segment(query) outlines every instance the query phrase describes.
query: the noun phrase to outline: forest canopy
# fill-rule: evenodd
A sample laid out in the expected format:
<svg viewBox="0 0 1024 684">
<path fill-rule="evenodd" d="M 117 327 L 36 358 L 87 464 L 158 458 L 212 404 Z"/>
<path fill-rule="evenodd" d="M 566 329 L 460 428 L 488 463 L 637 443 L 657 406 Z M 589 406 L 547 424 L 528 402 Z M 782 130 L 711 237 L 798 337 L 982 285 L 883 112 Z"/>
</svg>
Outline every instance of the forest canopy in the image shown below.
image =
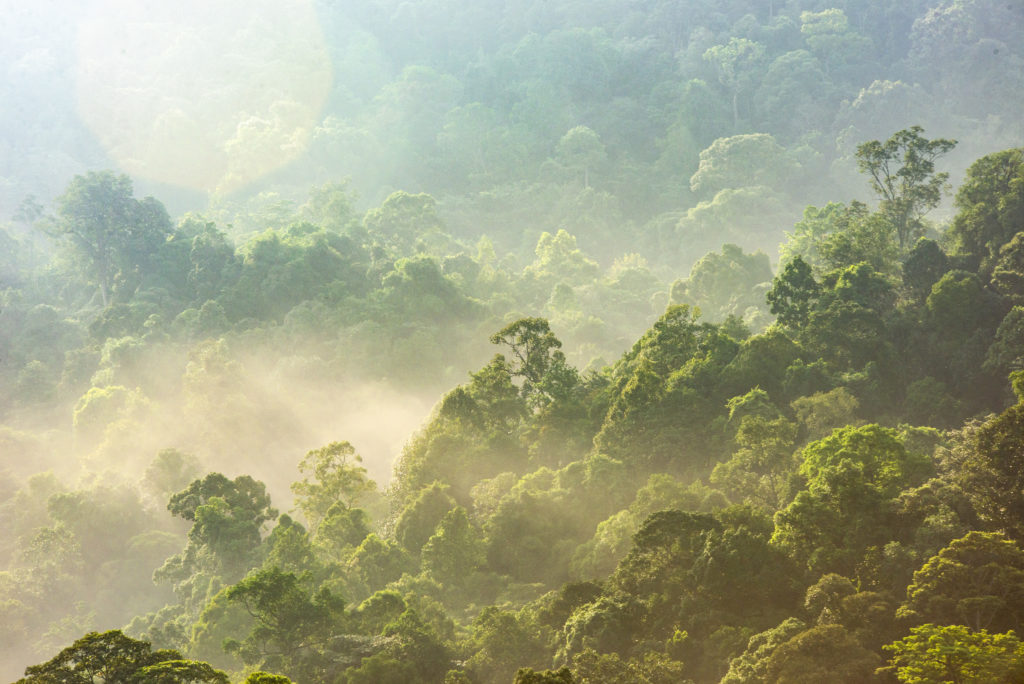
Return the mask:
<svg viewBox="0 0 1024 684">
<path fill-rule="evenodd" d="M 268 3 L 106 16 L 103 2 L 61 18 L 17 9 L 0 32 L 0 94 L 20 105 L 0 111 L 0 426 L 0 679 L 24 682 L 410 683 L 999 682 L 1021 678 L 1024 593 L 1024 121 L 1024 8 L 994 0 L 639 2 L 359 2 L 296 2 L 290 14 Z"/>
</svg>

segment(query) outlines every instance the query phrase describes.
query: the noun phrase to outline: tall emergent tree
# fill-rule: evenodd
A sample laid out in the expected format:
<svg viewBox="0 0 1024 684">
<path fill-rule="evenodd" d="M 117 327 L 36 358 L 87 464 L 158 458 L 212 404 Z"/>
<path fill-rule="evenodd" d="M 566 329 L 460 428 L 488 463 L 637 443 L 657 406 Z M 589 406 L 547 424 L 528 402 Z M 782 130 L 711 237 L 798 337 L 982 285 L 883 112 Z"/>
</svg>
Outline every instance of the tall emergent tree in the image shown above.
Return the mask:
<svg viewBox="0 0 1024 684">
<path fill-rule="evenodd" d="M 915 126 L 897 132 L 884 143 L 876 140 L 859 144 L 856 154 L 859 169 L 870 175 L 872 187 L 881 198 L 880 208 L 895 230 L 902 253 L 924 233 L 923 216 L 938 205 L 948 180 L 949 173 L 936 173 L 934 163 L 937 158 L 951 150 L 956 144 L 956 140 L 942 139 L 928 140 L 921 135 L 923 128 Z"/>
<path fill-rule="evenodd" d="M 49 233 L 67 244 L 73 252 L 87 279 L 98 287 L 104 308 L 108 305 L 111 290 L 118 278 L 145 267 L 149 258 L 165 241 L 172 231 L 171 221 L 163 205 L 151 197 L 138 200 L 134 199 L 131 179 L 125 175 L 115 175 L 111 170 L 76 176 L 63 195 L 57 199 L 58 215 Z"/>
</svg>

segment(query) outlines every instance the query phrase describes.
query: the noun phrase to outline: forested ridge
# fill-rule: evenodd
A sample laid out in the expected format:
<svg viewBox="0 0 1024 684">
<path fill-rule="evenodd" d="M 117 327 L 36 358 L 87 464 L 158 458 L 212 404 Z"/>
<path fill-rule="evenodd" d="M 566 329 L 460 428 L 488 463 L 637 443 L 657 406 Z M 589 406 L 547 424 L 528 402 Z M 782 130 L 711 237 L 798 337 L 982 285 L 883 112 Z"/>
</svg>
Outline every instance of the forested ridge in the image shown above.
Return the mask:
<svg viewBox="0 0 1024 684">
<path fill-rule="evenodd" d="M 312 126 L 290 136 L 289 163 L 266 166 L 257 154 L 302 108 L 281 96 L 258 138 L 235 137 L 201 189 L 179 190 L 140 153 L 128 162 L 55 101 L 18 137 L 0 112 L 0 145 L 23 163 L 0 165 L 0 364 L 0 676 L 21 682 L 472 683 L 1010 682 L 1024 679 L 1024 475 L 1024 8 L 992 0 L 689 2 L 377 2 L 312 4 L 333 78 Z M 55 88 L 43 59 L 26 52 L 0 86 L 38 98 Z M 255 22 L 224 38 L 235 48 L 256 31 Z M 56 159 L 45 128 L 62 131 L 62 156 Z"/>
</svg>

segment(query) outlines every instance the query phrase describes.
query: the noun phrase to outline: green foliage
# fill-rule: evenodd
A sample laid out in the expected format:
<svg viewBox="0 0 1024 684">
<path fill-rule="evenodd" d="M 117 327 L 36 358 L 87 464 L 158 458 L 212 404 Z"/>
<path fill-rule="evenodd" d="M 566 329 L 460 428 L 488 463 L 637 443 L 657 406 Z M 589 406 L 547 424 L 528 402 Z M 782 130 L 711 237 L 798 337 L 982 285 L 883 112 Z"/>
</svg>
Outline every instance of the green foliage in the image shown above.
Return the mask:
<svg viewBox="0 0 1024 684">
<path fill-rule="evenodd" d="M 436 533 L 429 538 L 422 549 L 422 568 L 431 576 L 443 585 L 457 588 L 461 584 L 467 580 L 483 562 L 483 550 L 480 532 L 472 525 L 466 512 L 462 507 L 457 507 L 447 512 L 439 524 Z"/>
<path fill-rule="evenodd" d="M 229 684 L 226 674 L 204 663 L 183 660 L 178 652 L 171 650 L 152 650 L 149 642 L 129 638 L 116 629 L 102 633 L 92 632 L 83 636 L 46 663 L 26 668 L 25 677 L 19 680 L 19 684 L 62 682 L 70 684 L 90 684 L 95 681 L 132 683 L 153 682 L 160 684 L 192 684 L 202 682 Z"/>
<path fill-rule="evenodd" d="M 578 380 L 574 369 L 566 363 L 564 354 L 559 350 L 561 343 L 552 333 L 546 320 L 537 318 L 517 320 L 491 336 L 492 344 L 503 344 L 509 347 L 513 361 L 509 369 L 513 377 L 522 378 L 521 392 L 529 404 L 542 406 L 557 398 L 561 398 L 571 391 Z"/>
<path fill-rule="evenodd" d="M 922 219 L 925 214 L 939 204 L 943 189 L 948 179 L 948 173 L 935 173 L 935 160 L 953 149 L 957 141 L 944 139 L 928 140 L 922 136 L 923 130 L 919 125 L 896 133 L 883 143 L 876 140 L 859 144 L 857 150 L 858 168 L 870 176 L 872 188 L 881 199 L 880 209 L 889 221 L 896 236 L 901 251 L 908 249 L 913 241 L 921 236 L 924 230 Z"/>
<path fill-rule="evenodd" d="M 682 664 L 658 652 L 647 652 L 641 657 L 625 659 L 614 653 L 602 654 L 591 649 L 587 649 L 574 657 L 572 663 L 577 683 L 584 684 L 608 683 L 613 684 L 630 684 L 640 682 L 646 684 L 687 684 L 693 680 L 684 678 L 685 668 Z"/>
<path fill-rule="evenodd" d="M 802 452 L 799 472 L 807 480 L 807 489 L 798 493 L 793 501 L 776 515 L 773 542 L 786 550 L 789 555 L 816 572 L 837 572 L 851 575 L 869 547 L 885 545 L 891 538 L 892 514 L 888 500 L 905 487 L 922 482 L 930 473 L 932 465 L 925 457 L 907 451 L 895 431 L 874 425 L 836 429 L 829 437 L 810 443 Z"/>
<path fill-rule="evenodd" d="M 466 666 L 475 678 L 485 681 L 510 681 L 521 667 L 541 668 L 549 659 L 544 636 L 540 628 L 527 617 L 489 605 L 473 621 L 474 630 L 472 655 L 466 662 Z"/>
<path fill-rule="evenodd" d="M 364 225 L 371 238 L 391 253 L 405 254 L 415 243 L 430 245 L 442 237 L 443 225 L 436 211 L 436 200 L 426 193 L 412 194 L 402 191 L 397 191 L 388 196 L 380 207 L 369 211 L 364 218 Z"/>
<path fill-rule="evenodd" d="M 131 180 L 125 175 L 117 176 L 111 172 L 90 172 L 82 176 L 76 176 L 58 200 L 58 220 L 52 228 L 54 236 L 66 243 L 73 252 L 78 266 L 97 287 L 105 309 L 116 284 L 130 285 L 139 272 L 147 267 L 154 254 L 165 241 L 171 230 L 169 218 L 162 204 L 150 197 L 140 201 L 134 199 Z"/>
<path fill-rule="evenodd" d="M 242 684 L 293 684 L 289 678 L 282 675 L 272 674 L 261 671 L 257 671 L 250 674 Z"/>
<path fill-rule="evenodd" d="M 487 564 L 489 568 L 501 574 L 509 575 L 518 581 L 546 583 L 550 586 L 557 586 L 567 579 L 568 552 L 580 538 L 579 513 L 569 492 L 555 486 L 540 488 L 522 487 L 513 490 L 512 494 L 503 499 L 495 512 L 484 525 Z"/>
<path fill-rule="evenodd" d="M 232 641 L 228 650 L 237 652 L 245 663 L 288 673 L 292 677 L 304 679 L 320 679 L 330 662 L 321 654 L 328 641 L 340 631 L 345 623 L 344 599 L 333 595 L 326 589 L 321 589 L 312 594 L 302 585 L 302 579 L 292 573 L 273 568 L 254 572 L 226 591 L 228 601 L 240 603 L 255 620 L 252 630 L 241 642 Z"/>
<path fill-rule="evenodd" d="M 918 454 L 908 453 L 895 430 L 884 428 L 873 424 L 860 427 L 846 427 L 835 430 L 832 434 L 807 446 L 801 454 L 800 472 L 807 480 L 811 489 L 825 482 L 829 472 L 849 464 L 861 473 L 866 483 L 886 495 L 893 495 L 908 485 L 923 481 L 930 471 L 931 465 Z"/>
<path fill-rule="evenodd" d="M 165 449 L 160 451 L 147 468 L 144 481 L 146 489 L 160 502 L 166 501 L 174 494 L 182 490 L 195 480 L 202 470 L 199 460 L 193 455 L 184 453 L 175 449 Z"/>
<path fill-rule="evenodd" d="M 176 583 L 184 582 L 196 570 L 204 569 L 217 574 L 223 572 L 227 578 L 240 578 L 254 562 L 256 550 L 260 544 L 263 524 L 277 518 L 277 511 L 270 506 L 270 498 L 263 484 L 246 475 L 230 480 L 220 473 L 211 473 L 204 478 L 195 480 L 185 489 L 172 496 L 166 508 L 173 514 L 193 523 L 188 535 L 188 545 L 182 553 L 169 559 L 156 573 L 155 578 Z M 206 551 L 212 556 L 214 566 L 202 568 L 202 551 Z"/>
<path fill-rule="evenodd" d="M 373 533 L 369 533 L 362 541 L 352 554 L 349 563 L 349 582 L 351 594 L 361 598 L 383 588 L 389 583 L 399 579 L 405 573 L 413 571 L 414 564 L 408 553 L 391 539 L 382 539 Z"/>
<path fill-rule="evenodd" d="M 991 272 L 1000 249 L 1009 242 L 1019 230 L 1024 212 L 1024 150 L 1016 148 L 984 156 L 973 163 L 968 170 L 964 182 L 958 190 L 955 201 L 958 212 L 949 231 L 955 245 L 954 252 L 966 256 L 968 268 Z"/>
<path fill-rule="evenodd" d="M 291 488 L 296 497 L 298 506 L 315 532 L 332 507 L 337 504 L 349 509 L 356 507 L 376 489 L 375 483 L 367 478 L 365 468 L 358 465 L 362 460 L 349 442 L 334 442 L 324 447 L 308 452 L 299 465 L 300 472 L 314 476 L 313 483 L 307 478 L 292 484 Z"/>
<path fill-rule="evenodd" d="M 733 129 L 739 131 L 739 96 L 749 89 L 756 76 L 756 69 L 763 58 L 766 49 L 762 44 L 743 38 L 732 37 L 728 43 L 710 47 L 703 55 L 703 59 L 716 67 L 719 80 L 732 96 L 733 108 Z"/>
<path fill-rule="evenodd" d="M 763 292 L 764 284 L 771 281 L 772 277 L 768 256 L 762 253 L 744 254 L 742 249 L 735 245 L 725 244 L 722 248 L 721 254 L 713 252 L 704 256 L 693 266 L 687 279 L 678 281 L 672 286 L 672 303 L 684 303 L 699 309 L 708 321 L 720 321 L 730 316 L 734 316 L 758 325 L 764 306 Z"/>
<path fill-rule="evenodd" d="M 534 252 L 536 257 L 533 263 L 525 269 L 525 274 L 531 274 L 539 279 L 548 280 L 556 278 L 573 285 L 584 284 L 594 278 L 599 272 L 599 265 L 584 254 L 577 246 L 577 239 L 567 231 L 560 229 L 553 235 L 547 232 L 542 233 L 538 239 Z"/>
<path fill-rule="evenodd" d="M 821 61 L 827 74 L 834 75 L 837 81 L 851 71 L 851 66 L 866 59 L 874 47 L 871 39 L 851 30 L 849 19 L 843 10 L 833 8 L 818 12 L 805 11 L 800 14 L 800 31 L 808 47 Z"/>
<path fill-rule="evenodd" d="M 766 295 L 771 313 L 775 314 L 780 324 L 792 329 L 799 329 L 806 325 L 811 311 L 821 293 L 821 288 L 814 278 L 810 266 L 797 254 L 783 269 L 782 273 L 776 276 L 771 289 Z"/>
<path fill-rule="evenodd" d="M 851 684 L 868 681 L 881 662 L 879 656 L 863 647 L 841 625 L 818 625 L 798 634 L 776 648 L 766 662 L 766 681 L 807 682 L 833 681 Z"/>
<path fill-rule="evenodd" d="M 591 129 L 585 126 L 576 126 L 568 131 L 559 141 L 556 147 L 556 157 L 558 161 L 568 168 L 582 174 L 583 187 L 590 188 L 591 175 L 603 171 L 603 167 L 607 160 L 605 145 L 601 141 L 599 136 Z"/>
<path fill-rule="evenodd" d="M 156 684 L 196 684 L 200 682 L 210 682 L 218 684 L 229 684 L 229 677 L 223 672 L 216 670 L 206 663 L 182 660 L 169 660 L 157 664 L 144 667 L 138 672 L 140 681 L 149 682 Z"/>
<path fill-rule="evenodd" d="M 843 387 L 839 387 L 828 392 L 818 392 L 808 396 L 803 396 L 791 402 L 791 407 L 803 429 L 807 440 L 817 440 L 828 436 L 834 429 L 857 423 L 855 416 L 860 404 L 849 390 Z"/>
<path fill-rule="evenodd" d="M 736 436 L 737 450 L 730 459 L 716 465 L 710 477 L 711 483 L 721 488 L 734 501 L 763 506 L 769 510 L 774 510 L 783 503 L 786 492 L 784 485 L 788 474 L 794 471 L 793 452 L 797 426 L 783 418 L 772 420 L 759 416 L 748 416 L 743 418 Z"/>
<path fill-rule="evenodd" d="M 455 501 L 446 493 L 447 487 L 437 481 L 429 486 L 421 489 L 400 514 L 395 524 L 394 536 L 400 545 L 411 553 L 418 553 L 435 532 L 437 528 L 448 512 L 455 508 Z"/>
<path fill-rule="evenodd" d="M 335 78 L 286 148 L 309 153 L 263 180 L 173 224 L 156 199 L 134 200 L 129 179 L 107 171 L 76 177 L 61 196 L 60 165 L 90 166 L 73 135 L 62 135 L 59 154 L 35 152 L 33 131 L 0 139 L 10 169 L 0 169 L 0 206 L 13 206 L 24 183 L 47 181 L 55 215 L 30 198 L 0 232 L 0 436 L 0 524 L 0 663 L 19 663 L 97 625 L 132 623 L 132 634 L 238 671 L 220 644 L 230 636 L 236 654 L 304 681 L 457 682 L 562 677 L 546 668 L 570 665 L 574 682 L 717 682 L 736 655 L 739 681 L 867 681 L 882 644 L 902 636 L 892 608 L 909 584 L 928 595 L 904 610 L 1012 623 L 1014 597 L 971 584 L 988 573 L 1012 590 L 1016 578 L 1004 567 L 942 550 L 974 529 L 1024 538 L 1018 412 L 1004 380 L 1020 386 L 1018 310 L 1024 291 L 1020 149 L 988 155 L 969 169 L 948 234 L 917 240 L 946 183 L 934 164 L 953 146 L 910 127 L 885 140 L 887 122 L 919 120 L 963 139 L 964 155 L 1019 137 L 1024 35 L 1017 6 L 969 1 L 769 2 L 558 3 L 322 3 L 302 51 L 327 55 Z M 261 473 L 275 473 L 323 436 L 311 432 L 377 412 L 377 395 L 398 413 L 458 381 L 467 368 L 480 369 L 446 395 L 402 453 L 388 494 L 393 517 L 372 527 L 380 503 L 351 445 L 338 442 L 305 455 L 293 491 L 306 528 L 273 510 L 262 483 L 203 474 L 199 460 L 163 447 L 173 443 L 221 466 L 254 453 Z M 38 114 L 38 129 L 63 131 L 62 99 L 18 99 L 21 82 L 56 93 L 36 58 L 19 60 L 9 99 Z M 145 492 L 108 483 L 69 491 L 28 474 L 70 457 L 82 465 L 81 482 L 109 482 L 108 466 Z M 287 95 L 268 113 L 249 111 L 231 150 L 294 117 Z M 858 165 L 869 174 L 882 205 L 827 202 Z M 216 676 L 200 665 L 167 660 L 146 675 L 156 681 Z M 813 202 L 789 236 L 774 283 L 766 256 L 806 202 Z M 392 429 L 367 422 L 366 457 L 384 447 Z M 52 259 L 30 236 L 39 226 L 62 242 Z M 944 444 L 937 431 L 993 411 Z M 213 41 L 246 62 L 230 32 Z M 486 362 L 485 329 L 503 352 Z M 259 13 L 237 36 L 258 37 Z M 148 509 L 169 499 L 174 520 Z M 769 631 L 796 613 L 810 621 Z M 180 208 L 203 199 L 186 193 L 173 197 Z M 167 95 L 163 81 L 134 92 Z M 344 613 L 340 592 L 360 606 Z"/>
<path fill-rule="evenodd" d="M 563 667 L 557 671 L 547 670 L 540 672 L 536 672 L 531 668 L 522 668 L 516 672 L 514 684 L 571 684 L 575 681 L 568 667 Z"/>
<path fill-rule="evenodd" d="M 807 628 L 806 624 L 792 616 L 775 627 L 751 637 L 744 652 L 730 662 L 729 670 L 722 680 L 722 684 L 750 684 L 767 681 L 767 667 L 770 658 L 779 647 Z"/>
<path fill-rule="evenodd" d="M 973 631 L 961 625 L 940 626 L 925 624 L 911 629 L 910 635 L 883 648 L 893 654 L 888 670 L 893 671 L 900 682 L 929 683 L 952 681 L 965 683 L 1000 682 L 1016 681 L 1024 675 L 1024 648 L 1014 633 L 992 634 L 985 630 Z"/>
<path fill-rule="evenodd" d="M 721 189 L 754 186 L 775 186 L 784 183 L 787 170 L 784 152 L 771 135 L 760 133 L 733 136 L 716 140 L 712 145 L 700 153 L 700 164 L 697 171 L 690 180 L 690 187 L 693 192 L 712 197 Z"/>
<path fill-rule="evenodd" d="M 1021 426 L 1024 421 L 1024 405 L 1018 403 L 980 425 L 968 425 L 959 435 L 948 455 L 953 477 L 963 488 L 982 521 L 991 528 L 1004 530 L 1016 539 L 1024 538 L 1024 498 L 1019 487 L 1021 473 L 1017 464 L 1021 446 Z"/>
<path fill-rule="evenodd" d="M 931 292 L 932 288 L 950 269 L 950 262 L 945 253 L 935 241 L 924 238 L 920 238 L 910 250 L 903 263 L 902 270 L 902 277 L 904 285 L 918 301 L 922 300 Z"/>
<path fill-rule="evenodd" d="M 902 615 L 918 623 L 925 622 L 948 625 L 965 624 L 973 630 L 991 629 L 999 632 L 1019 626 L 1024 606 L 1024 553 L 1017 544 L 1000 534 L 974 531 L 953 541 L 924 564 L 914 575 L 913 581 L 907 590 L 907 600 L 900 609 Z"/>
</svg>

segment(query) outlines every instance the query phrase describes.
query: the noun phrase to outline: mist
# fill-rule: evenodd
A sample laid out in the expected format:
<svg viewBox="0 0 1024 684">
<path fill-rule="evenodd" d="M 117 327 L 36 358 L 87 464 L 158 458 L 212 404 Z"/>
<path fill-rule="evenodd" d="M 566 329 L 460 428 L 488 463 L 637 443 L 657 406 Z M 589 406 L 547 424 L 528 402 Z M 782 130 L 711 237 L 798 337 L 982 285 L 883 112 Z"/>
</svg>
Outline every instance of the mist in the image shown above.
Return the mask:
<svg viewBox="0 0 1024 684">
<path fill-rule="evenodd" d="M 781 643 L 827 629 L 798 604 L 823 577 L 840 576 L 896 611 L 918 567 L 967 532 L 1018 535 L 1017 521 L 998 519 L 967 464 L 985 456 L 970 430 L 1016 407 L 1008 378 L 1021 366 L 1017 158 L 1024 136 L 1024 6 L 993 0 L 880 0 L 870 3 L 526 0 L 521 2 L 317 0 L 158 4 L 124 0 L 50 1 L 6 8 L 0 39 L 0 523 L 0 678 L 15 679 L 91 631 L 114 630 L 222 669 L 240 683 L 259 667 L 303 681 L 370 682 L 382 672 L 410 681 L 510 682 L 521 668 L 571 670 L 572 679 L 717 682 L 757 659 L 751 639 Z M 802 549 L 795 505 L 823 492 L 831 431 L 875 430 L 870 437 L 907 462 L 884 465 L 894 480 L 864 485 L 918 528 L 897 540 L 872 531 L 870 548 Z M 736 575 L 736 586 L 774 586 L 779 600 L 757 594 L 754 616 L 705 587 L 659 590 L 693 615 L 665 613 L 636 577 L 656 522 L 710 549 L 727 537 L 793 582 Z M 236 599 L 268 572 L 291 573 L 306 613 L 327 615 L 316 648 L 277 660 L 253 636 Z M 866 664 L 896 659 L 881 642 L 911 637 L 902 625 L 863 627 L 836 600 L 828 606 Z M 912 168 L 917 178 L 891 198 L 873 182 L 866 144 L 890 145 L 883 169 Z M 288 648 L 313 636 L 275 635 Z M 428 642 L 438 663 L 409 650 Z M 505 661 L 494 644 L 516 642 Z M 595 634 L 601 618 L 620 632 Z"/>
</svg>

